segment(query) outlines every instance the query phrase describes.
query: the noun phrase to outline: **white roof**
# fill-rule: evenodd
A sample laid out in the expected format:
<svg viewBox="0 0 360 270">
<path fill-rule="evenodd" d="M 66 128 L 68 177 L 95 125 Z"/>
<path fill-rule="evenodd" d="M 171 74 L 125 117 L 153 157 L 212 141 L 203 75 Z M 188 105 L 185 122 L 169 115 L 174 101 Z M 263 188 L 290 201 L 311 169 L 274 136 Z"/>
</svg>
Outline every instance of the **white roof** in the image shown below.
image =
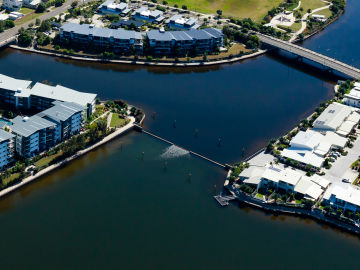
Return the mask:
<svg viewBox="0 0 360 270">
<path fill-rule="evenodd" d="M 309 151 L 307 151 L 304 153 L 299 153 L 295 150 L 285 149 L 281 152 L 281 154 L 283 157 L 292 159 L 305 164 L 309 164 L 315 167 L 320 168 L 322 165 L 324 161 L 324 159 Z"/>
<path fill-rule="evenodd" d="M 354 127 L 356 124 L 355 122 L 349 121 L 344 121 L 338 129 L 337 132 L 338 133 L 343 135 L 344 134 L 348 135 Z"/>
<path fill-rule="evenodd" d="M 306 132 L 302 131 L 299 131 L 292 139 L 290 143 L 291 146 L 294 147 L 299 148 L 301 147 L 306 148 L 313 149 L 319 144 L 323 137 L 320 133 L 311 130 L 307 130 Z"/>
<path fill-rule="evenodd" d="M 352 188 L 349 184 L 347 189 L 343 187 L 338 185 L 334 185 L 332 189 L 327 192 L 326 197 L 324 196 L 325 199 L 329 199 L 331 195 L 335 196 L 338 199 L 352 204 L 358 206 L 360 206 L 360 191 L 354 188 Z"/>
<path fill-rule="evenodd" d="M 241 172 L 240 177 L 242 177 L 247 178 L 242 182 L 249 184 L 253 184 L 257 185 L 260 183 L 261 179 L 262 176 L 266 168 L 264 167 L 250 166 L 250 167 L 245 169 Z"/>
<path fill-rule="evenodd" d="M 263 178 L 276 183 L 279 181 L 280 175 L 282 170 L 278 168 L 270 166 L 271 167 L 266 168 L 266 169 L 263 174 L 262 177 Z"/>
<path fill-rule="evenodd" d="M 323 188 L 324 188 L 328 187 L 331 182 L 323 177 L 324 176 L 320 176 L 316 174 L 315 174 L 310 177 L 310 179 L 311 181 L 319 185 Z"/>
<path fill-rule="evenodd" d="M 325 141 L 329 142 L 332 145 L 337 147 L 344 148 L 347 142 L 347 139 L 343 137 L 340 136 L 334 132 L 328 131 L 327 131 L 325 135 Z"/>
<path fill-rule="evenodd" d="M 5 14 L 0 14 L 0 21 L 7 20 L 9 17 L 9 15 Z"/>
<path fill-rule="evenodd" d="M 330 129 L 335 130 L 339 127 L 352 112 L 354 108 L 335 102 L 334 102 L 327 107 L 314 122 L 314 129 L 326 130 Z"/>
<path fill-rule="evenodd" d="M 36 83 L 31 90 L 31 94 L 56 100 L 71 102 L 73 102 L 82 105 L 86 107 L 87 105 L 92 103 L 96 97 L 96 94 L 87 93 L 83 92 L 76 91 L 59 85 L 55 86 L 56 87 L 40 83 Z"/>
<path fill-rule="evenodd" d="M 312 178 L 305 176 L 304 175 L 296 185 L 294 189 L 295 192 L 303 194 L 306 197 L 316 200 L 319 198 L 323 191 L 321 187 L 317 184 L 313 182 L 310 179 Z"/>
<path fill-rule="evenodd" d="M 347 121 L 351 121 L 357 123 L 360 121 L 360 115 L 359 113 L 354 111 L 347 119 Z"/>
<path fill-rule="evenodd" d="M 0 74 L 0 88 L 2 88 L 8 90 L 16 91 L 18 89 L 25 89 L 29 87 L 31 83 L 31 81 L 15 79 L 11 77 L 9 77 L 5 75 Z"/>
<path fill-rule="evenodd" d="M 360 100 L 360 92 L 358 88 L 354 88 L 348 93 L 350 94 L 345 94 L 345 98 L 355 99 L 356 100 Z"/>
<path fill-rule="evenodd" d="M 282 171 L 280 175 L 280 181 L 290 184 L 294 186 L 296 185 L 302 176 L 302 174 L 294 170 L 287 168 L 283 170 Z"/>
<path fill-rule="evenodd" d="M 324 156 L 330 151 L 332 144 L 324 140 L 323 142 L 322 140 L 316 148 L 314 152 L 314 153 L 318 154 L 316 155 Z"/>
</svg>

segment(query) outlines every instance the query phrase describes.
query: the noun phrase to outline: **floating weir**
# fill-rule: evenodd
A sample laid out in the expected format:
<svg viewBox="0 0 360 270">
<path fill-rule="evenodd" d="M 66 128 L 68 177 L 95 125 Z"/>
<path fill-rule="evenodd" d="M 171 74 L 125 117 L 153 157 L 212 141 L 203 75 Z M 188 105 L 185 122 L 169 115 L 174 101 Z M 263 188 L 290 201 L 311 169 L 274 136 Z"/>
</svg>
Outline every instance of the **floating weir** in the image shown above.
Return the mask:
<svg viewBox="0 0 360 270">
<path fill-rule="evenodd" d="M 227 164 L 225 164 L 225 165 L 211 159 L 198 153 L 188 150 L 173 143 L 172 142 L 158 136 L 154 134 L 143 129 L 143 127 L 135 123 L 134 128 L 137 131 L 142 132 L 153 137 L 166 143 L 172 145 L 176 146 L 187 151 L 192 155 L 198 157 L 223 168 L 226 170 L 232 169 L 231 168 L 231 166 Z"/>
</svg>

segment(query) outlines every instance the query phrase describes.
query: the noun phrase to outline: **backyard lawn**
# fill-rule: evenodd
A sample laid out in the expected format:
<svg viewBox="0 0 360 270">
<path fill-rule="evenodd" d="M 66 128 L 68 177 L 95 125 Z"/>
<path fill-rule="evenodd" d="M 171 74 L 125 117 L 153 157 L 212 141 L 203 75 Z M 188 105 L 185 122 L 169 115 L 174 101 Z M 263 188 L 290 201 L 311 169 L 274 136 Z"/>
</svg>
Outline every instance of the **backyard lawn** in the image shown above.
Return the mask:
<svg viewBox="0 0 360 270">
<path fill-rule="evenodd" d="M 203 13 L 216 14 L 216 10 L 222 10 L 224 16 L 230 16 L 238 18 L 250 18 L 257 21 L 261 21 L 268 11 L 274 7 L 278 6 L 284 0 L 167 0 L 168 4 L 172 6 L 176 3 L 180 9 L 184 5 L 186 5 L 188 9 Z"/>
<path fill-rule="evenodd" d="M 56 158 L 57 157 L 61 155 L 62 153 L 60 150 L 59 152 L 53 155 L 44 157 L 37 161 L 35 163 L 36 166 L 42 168 L 40 167 L 48 166 L 50 162 Z"/>
<path fill-rule="evenodd" d="M 121 127 L 125 125 L 127 121 L 125 120 L 127 119 L 120 118 L 119 115 L 120 114 L 114 113 L 113 112 L 110 124 L 110 127 Z"/>
<path fill-rule="evenodd" d="M 8 177 L 4 179 L 3 180 L 3 184 L 6 185 L 14 180 L 21 175 L 19 174 L 21 173 L 14 173 L 12 174 Z"/>
</svg>

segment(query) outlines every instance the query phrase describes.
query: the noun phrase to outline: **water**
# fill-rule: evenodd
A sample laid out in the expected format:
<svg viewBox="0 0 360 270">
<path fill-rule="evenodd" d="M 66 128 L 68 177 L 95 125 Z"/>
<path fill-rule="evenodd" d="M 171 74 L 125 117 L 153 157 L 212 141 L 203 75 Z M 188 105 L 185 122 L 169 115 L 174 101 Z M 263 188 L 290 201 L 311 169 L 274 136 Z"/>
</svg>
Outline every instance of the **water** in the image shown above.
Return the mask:
<svg viewBox="0 0 360 270">
<path fill-rule="evenodd" d="M 225 208 L 220 207 L 212 197 L 220 188 L 224 171 L 202 160 L 189 156 L 167 159 L 168 164 L 166 169 L 159 157 L 169 146 L 144 134 L 132 133 L 76 161 L 72 165 L 51 174 L 2 201 L 0 212 L 0 228 L 3 233 L 0 242 L 0 257 L 2 269 L 185 269 L 234 269 L 254 267 L 258 268 L 283 269 L 290 264 L 292 269 L 344 269 L 358 269 L 357 251 L 360 246 L 357 238 L 320 225 L 313 221 L 281 216 L 277 217 L 249 208 L 238 208 L 235 204 Z"/>
<path fill-rule="evenodd" d="M 307 219 L 284 216 L 275 216 L 254 209 L 233 204 L 222 209 L 211 196 L 221 191 L 225 175 L 224 171 L 177 148 L 156 140 L 144 134 L 131 133 L 115 141 L 9 196 L 0 202 L 0 260 L 2 269 L 240 269 L 259 268 L 282 269 L 290 267 L 294 269 L 358 269 L 357 253 L 359 238 Z M 332 87 L 335 80 L 293 62 L 266 56 L 232 65 L 189 70 L 106 65 L 93 65 L 7 50 L 0 52 L 0 72 L 12 76 L 36 81 L 47 80 L 77 89 L 97 92 L 103 98 L 122 98 L 145 109 L 147 115 L 145 127 L 183 147 L 206 155 L 221 162 L 233 162 L 242 158 L 241 151 L 244 146 L 247 154 L 265 145 L 266 141 L 285 132 L 314 109 L 316 105 L 332 96 Z M 305 42 L 305 46 L 316 48 L 322 52 L 335 53 L 351 64 L 351 57 L 358 61 L 357 43 L 348 41 L 360 39 L 356 33 L 358 2 L 349 0 L 349 11 L 334 26 L 330 26 L 332 38 L 320 34 Z M 223 143 L 218 147 L 219 136 Z M 156 111 L 155 120 L 150 116 Z M 200 132 L 195 136 L 196 128 Z"/>
</svg>

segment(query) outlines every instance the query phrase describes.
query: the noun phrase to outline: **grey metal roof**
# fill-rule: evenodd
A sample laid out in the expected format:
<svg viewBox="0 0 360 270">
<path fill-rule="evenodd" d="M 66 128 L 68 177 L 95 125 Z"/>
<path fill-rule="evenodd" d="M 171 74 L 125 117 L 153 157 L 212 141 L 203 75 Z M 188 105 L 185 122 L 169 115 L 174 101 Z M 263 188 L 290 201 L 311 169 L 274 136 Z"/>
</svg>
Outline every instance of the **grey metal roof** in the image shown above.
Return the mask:
<svg viewBox="0 0 360 270">
<path fill-rule="evenodd" d="M 43 129 L 44 129 L 57 126 L 52 122 L 47 120 L 36 115 L 29 117 L 23 117 L 19 116 L 15 118 L 12 120 L 14 124 L 11 127 L 11 131 L 22 136 L 27 137 L 28 137 L 37 132 Z"/>
<path fill-rule="evenodd" d="M 41 112 L 37 114 L 37 116 L 42 117 L 47 117 L 52 119 L 56 121 L 57 122 L 61 121 L 65 121 L 72 117 L 75 114 L 81 112 L 86 108 L 78 104 L 71 102 L 64 102 L 56 101 L 52 103 L 54 104 L 54 106 Z"/>
<path fill-rule="evenodd" d="M 164 41 L 170 41 L 176 38 L 172 35 L 170 31 L 166 31 L 162 32 L 158 30 L 151 30 L 146 33 L 147 37 L 151 40 Z"/>
<path fill-rule="evenodd" d="M 0 129 L 0 142 L 3 142 L 10 139 L 15 137 L 14 135 L 4 130 Z"/>
<path fill-rule="evenodd" d="M 202 30 L 210 34 L 211 35 L 216 38 L 219 38 L 223 36 L 222 30 L 217 28 L 207 28 Z"/>
<path fill-rule="evenodd" d="M 31 81 L 23 80 L 16 79 L 2 74 L 0 74 L 0 88 L 13 91 L 16 91 L 21 88 L 21 89 L 25 89 L 29 87 L 31 85 Z"/>
</svg>

